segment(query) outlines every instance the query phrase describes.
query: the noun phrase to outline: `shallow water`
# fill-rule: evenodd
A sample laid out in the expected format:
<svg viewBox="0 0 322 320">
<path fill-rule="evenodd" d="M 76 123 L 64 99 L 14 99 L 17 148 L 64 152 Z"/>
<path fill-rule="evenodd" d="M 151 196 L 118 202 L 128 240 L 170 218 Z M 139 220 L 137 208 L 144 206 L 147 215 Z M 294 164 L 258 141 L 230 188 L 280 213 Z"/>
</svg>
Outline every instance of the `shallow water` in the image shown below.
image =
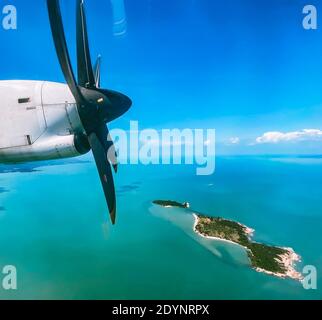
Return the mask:
<svg viewBox="0 0 322 320">
<path fill-rule="evenodd" d="M 302 257 L 302 262 L 298 267 L 308 264 L 317 266 L 318 270 L 322 262 L 321 244 L 322 214 L 320 203 L 322 192 L 319 186 L 322 173 L 320 164 L 313 166 L 294 163 L 277 162 L 267 158 L 218 158 L 216 173 L 210 177 L 196 177 L 194 167 L 160 166 L 122 166 L 117 179 L 118 201 L 118 224 L 112 228 L 107 220 L 104 200 L 95 168 L 92 163 L 70 163 L 36 168 L 40 171 L 5 173 L 0 174 L 0 186 L 7 191 L 0 194 L 0 205 L 3 209 L 0 214 L 0 265 L 14 264 L 18 271 L 18 291 L 9 293 L 0 289 L 0 298 L 78 299 L 82 298 L 103 299 L 133 298 L 220 299 L 304 299 L 321 297 L 321 289 L 307 291 L 296 281 L 280 279 L 255 272 L 245 262 L 242 250 L 237 246 L 218 241 L 204 239 L 195 234 L 192 229 L 193 222 L 191 214 L 185 210 L 156 208 L 151 202 L 156 199 L 171 199 L 179 201 L 189 201 L 193 210 L 238 221 L 256 229 L 255 240 L 270 244 L 293 247 Z"/>
</svg>

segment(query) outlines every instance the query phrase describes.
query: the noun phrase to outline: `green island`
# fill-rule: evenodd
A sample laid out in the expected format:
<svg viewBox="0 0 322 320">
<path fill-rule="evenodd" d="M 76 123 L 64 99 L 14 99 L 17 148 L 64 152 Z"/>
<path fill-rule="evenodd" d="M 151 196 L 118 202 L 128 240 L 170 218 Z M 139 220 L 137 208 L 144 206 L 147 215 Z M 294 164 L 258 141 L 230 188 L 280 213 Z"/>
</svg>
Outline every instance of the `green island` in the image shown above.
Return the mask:
<svg viewBox="0 0 322 320">
<path fill-rule="evenodd" d="M 251 239 L 252 230 L 236 222 L 219 218 L 209 217 L 198 215 L 197 218 L 197 222 L 195 229 L 198 233 L 204 236 L 227 240 L 238 244 L 246 248 L 252 265 L 252 267 L 265 270 L 269 272 L 281 274 L 287 274 L 288 269 L 284 262 L 283 256 L 287 257 L 290 254 L 289 249 L 266 245 L 254 242 Z"/>
<path fill-rule="evenodd" d="M 230 242 L 244 247 L 247 252 L 250 262 L 252 268 L 259 272 L 262 272 L 282 278 L 291 278 L 296 280 L 300 280 L 303 278 L 301 274 L 295 270 L 294 266 L 295 262 L 300 261 L 300 257 L 290 248 L 283 248 L 275 246 L 272 246 L 252 241 L 254 230 L 237 222 L 218 217 L 211 217 L 198 214 L 193 214 L 195 218 L 194 231 L 201 236 L 206 238 Z M 152 203 L 165 207 L 173 207 L 186 208 L 184 205 L 174 201 L 163 201 L 157 200 Z"/>
<path fill-rule="evenodd" d="M 166 200 L 157 200 L 153 201 L 153 205 L 154 204 L 165 207 L 172 207 L 185 208 L 189 208 L 189 206 L 190 206 L 188 202 L 180 203 L 176 201 Z"/>
</svg>

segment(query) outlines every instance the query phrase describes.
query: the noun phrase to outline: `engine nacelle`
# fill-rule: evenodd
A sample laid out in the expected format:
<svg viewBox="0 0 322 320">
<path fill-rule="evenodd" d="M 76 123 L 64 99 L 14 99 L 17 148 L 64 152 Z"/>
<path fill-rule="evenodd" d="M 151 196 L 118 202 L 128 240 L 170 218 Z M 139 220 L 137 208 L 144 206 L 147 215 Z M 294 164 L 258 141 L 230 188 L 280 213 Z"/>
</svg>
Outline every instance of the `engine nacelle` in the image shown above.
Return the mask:
<svg viewBox="0 0 322 320">
<path fill-rule="evenodd" d="M 37 161 L 67 158 L 79 156 L 85 154 L 91 150 L 86 136 L 82 134 L 74 135 L 63 136 L 51 135 L 43 136 L 35 142 L 28 145 L 17 147 L 2 149 L 0 149 L 0 163 L 16 163 Z"/>
</svg>

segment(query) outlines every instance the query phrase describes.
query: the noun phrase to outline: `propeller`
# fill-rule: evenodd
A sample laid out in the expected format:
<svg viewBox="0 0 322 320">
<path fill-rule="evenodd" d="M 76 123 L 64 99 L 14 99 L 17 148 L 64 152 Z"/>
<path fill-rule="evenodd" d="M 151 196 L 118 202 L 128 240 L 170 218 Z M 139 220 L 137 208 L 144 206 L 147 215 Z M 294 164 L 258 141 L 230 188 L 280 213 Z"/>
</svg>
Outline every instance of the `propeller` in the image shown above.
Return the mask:
<svg viewBox="0 0 322 320">
<path fill-rule="evenodd" d="M 112 223 L 115 224 L 116 220 L 116 197 L 112 169 L 117 173 L 117 157 L 114 143 L 111 138 L 106 124 L 120 117 L 130 109 L 132 102 L 128 97 L 115 91 L 100 88 L 100 75 L 101 56 L 98 57 L 95 67 L 93 68 L 91 60 L 88 37 L 86 19 L 83 0 L 76 0 L 77 8 L 76 7 L 77 23 L 77 68 L 78 74 L 77 83 L 72 67 L 66 41 L 60 7 L 59 0 L 47 0 L 48 11 L 51 29 L 58 58 L 66 81 L 75 99 L 77 105 L 77 109 L 90 146 L 92 150 L 102 185 Z"/>
<path fill-rule="evenodd" d="M 94 75 L 95 79 L 95 83 L 96 87 L 100 87 L 101 77 L 100 72 L 101 60 L 101 56 L 99 55 L 95 64 L 94 69 L 95 74 Z"/>
</svg>

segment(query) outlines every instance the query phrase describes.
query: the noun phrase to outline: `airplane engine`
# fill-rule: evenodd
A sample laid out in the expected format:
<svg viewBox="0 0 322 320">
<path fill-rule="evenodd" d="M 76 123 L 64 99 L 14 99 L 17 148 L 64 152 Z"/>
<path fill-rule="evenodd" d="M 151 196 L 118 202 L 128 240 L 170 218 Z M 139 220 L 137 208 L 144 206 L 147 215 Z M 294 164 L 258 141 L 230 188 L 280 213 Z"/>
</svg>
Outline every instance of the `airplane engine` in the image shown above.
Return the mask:
<svg viewBox="0 0 322 320">
<path fill-rule="evenodd" d="M 101 87 L 101 59 L 99 55 L 94 67 L 91 60 L 84 4 L 84 0 L 77 0 L 76 22 L 77 44 L 77 80 L 73 70 L 65 35 L 59 0 L 47 0 L 47 5 L 51 30 L 57 55 L 66 84 L 43 81 L 20 80 L 0 81 L 0 163 L 17 163 L 75 157 L 92 151 L 101 182 L 112 223 L 115 224 L 116 218 L 116 195 L 112 170 L 117 171 L 117 156 L 114 143 L 111 139 L 107 141 L 110 136 L 107 124 L 125 114 L 133 106 L 130 98 L 121 93 Z M 124 6 L 123 0 L 114 3 L 119 5 L 116 26 L 121 26 L 119 36 L 125 31 L 125 24 Z"/>
<path fill-rule="evenodd" d="M 12 148 L 0 149 L 0 163 L 17 163 L 35 161 L 48 160 L 66 158 L 79 156 L 85 154 L 91 150 L 86 136 L 82 134 L 77 135 L 69 135 L 63 136 L 53 135 L 43 136 L 33 143 L 28 143 L 28 137 L 25 145 Z"/>
</svg>

